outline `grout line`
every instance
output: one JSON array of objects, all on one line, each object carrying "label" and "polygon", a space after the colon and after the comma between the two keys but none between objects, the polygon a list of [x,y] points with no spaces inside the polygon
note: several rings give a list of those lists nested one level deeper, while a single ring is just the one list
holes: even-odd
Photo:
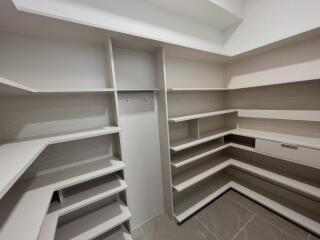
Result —
[{"label": "grout line", "polygon": [[232,238],[231,240],[232,240],[246,227],[256,215],[257,214],[253,214],[251,217],[239,230]]},{"label": "grout line", "polygon": [[255,215],[256,213],[252,210],[246,206],[227,196],[225,196],[225,197],[234,203],[244,208],[250,212]]},{"label": "grout line", "polygon": [[[290,233],[279,227],[269,220],[262,216],[254,212],[250,209],[239,202],[238,202],[227,196],[225,197],[232,201],[238,204],[247,209],[251,212],[252,212],[277,229],[282,232],[292,237],[297,240],[296,236],[295,236]],[[272,211],[266,208],[262,205],[255,202],[252,202],[257,205],[263,208],[267,211],[272,212],[270,213],[274,214],[279,217],[283,220],[287,221],[286,219],[276,214]],[[295,226],[299,228],[301,228],[295,224],[292,223]],[[307,240],[309,240],[310,237],[308,236]],[[248,200],[252,201],[251,199]],[[305,231],[304,229],[301,230]],[[242,195],[241,197],[243,197]],[[288,222],[290,223],[292,222]]]},{"label": "grout line", "polygon": [[145,224],[151,220],[159,216],[164,213],[166,212],[162,211],[153,216],[149,218],[139,225],[134,228],[133,231],[138,228]]},{"label": "grout line", "polygon": [[197,216],[196,215],[195,219],[198,223],[208,231],[209,231],[209,233],[213,235],[217,240],[220,240],[220,238],[213,232],[211,230],[207,225],[200,220],[199,220]]}]

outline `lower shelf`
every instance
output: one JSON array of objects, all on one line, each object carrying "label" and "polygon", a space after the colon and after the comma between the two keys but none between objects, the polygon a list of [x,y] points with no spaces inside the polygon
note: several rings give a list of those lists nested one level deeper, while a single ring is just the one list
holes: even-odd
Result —
[{"label": "lower shelf", "polygon": [[93,179],[124,169],[124,164],[122,161],[115,159],[101,159],[71,168],[61,170],[54,173],[44,175],[20,182],[10,191],[6,195],[1,201],[0,211],[1,213],[1,226],[0,239],[16,239],[33,240],[37,238],[43,221],[45,217],[54,191],[84,182]]},{"label": "lower shelf", "polygon": [[88,214],[81,216],[75,220],[58,227],[55,239],[67,240],[75,240],[92,239],[120,225],[126,221],[131,217],[128,207],[124,204],[118,201],[108,205]]},{"label": "lower shelf", "polygon": [[[258,189],[260,187],[252,186],[244,181],[228,174],[220,174],[220,175],[207,181],[200,187],[196,188],[194,187],[186,192],[179,195],[175,201],[175,219],[179,224],[191,216],[228,190],[232,189],[241,193],[251,199],[272,210],[310,231],[318,235],[320,234],[320,224],[317,219],[317,217],[313,217],[314,214],[302,214],[303,211],[300,211],[299,207],[294,206],[287,200],[277,198],[264,189]],[[306,200],[315,204],[320,204],[319,202],[313,202],[310,200]]]},{"label": "lower shelf", "polygon": [[122,225],[118,227],[117,227],[106,234],[104,234],[94,240],[132,240],[131,236],[128,232],[126,228]]}]

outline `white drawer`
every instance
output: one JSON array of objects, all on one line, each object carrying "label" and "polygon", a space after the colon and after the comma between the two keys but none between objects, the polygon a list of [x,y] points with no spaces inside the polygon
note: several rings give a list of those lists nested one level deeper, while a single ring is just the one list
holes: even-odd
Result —
[{"label": "white drawer", "polygon": [[271,141],[259,139],[256,139],[256,150],[259,152],[268,154],[282,158],[293,160],[307,165],[311,165],[320,167],[320,150],[309,148],[293,145],[282,143]]}]

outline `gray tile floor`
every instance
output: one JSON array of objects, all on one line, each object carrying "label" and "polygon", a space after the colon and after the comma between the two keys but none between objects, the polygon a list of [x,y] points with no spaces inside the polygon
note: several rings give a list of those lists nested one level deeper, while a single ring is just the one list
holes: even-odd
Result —
[{"label": "gray tile floor", "polygon": [[170,220],[164,213],[150,220],[133,231],[133,240],[320,240],[320,239],[292,223],[239,194],[233,191],[229,191],[180,226]]}]

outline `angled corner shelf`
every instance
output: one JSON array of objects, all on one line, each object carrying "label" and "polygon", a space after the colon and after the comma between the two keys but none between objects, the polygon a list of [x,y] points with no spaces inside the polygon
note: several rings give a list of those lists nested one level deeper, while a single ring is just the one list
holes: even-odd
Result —
[{"label": "angled corner shelf", "polygon": [[214,116],[222,115],[231,113],[235,113],[238,111],[235,109],[229,109],[225,110],[221,110],[209,112],[197,114],[188,115],[177,117],[169,118],[168,121],[171,122],[179,122],[191,120],[203,118]]},{"label": "angled corner shelf", "polygon": [[[46,174],[19,182],[17,186],[11,191],[7,193],[2,200],[2,203],[7,203],[0,206],[1,213],[4,213],[4,219],[1,219],[4,223],[0,236],[1,239],[18,239],[21,233],[25,234],[23,239],[30,240],[36,239],[41,228],[42,223],[45,218],[51,199],[53,192],[74,185],[104,176],[124,169],[124,163],[118,159],[108,158],[105,158],[81,164],[74,167],[67,168],[53,173]],[[82,202],[78,203],[73,199],[74,203],[69,205],[69,209],[63,209],[66,211],[73,207],[76,208],[83,204],[88,204],[88,201],[94,201],[96,198],[85,200],[80,197],[84,196],[78,196]],[[25,222],[24,216],[32,216],[29,221]],[[113,191],[118,192],[114,189],[110,189],[109,194]],[[120,188],[127,187],[121,184]],[[15,205],[9,204],[11,203],[15,203]]]},{"label": "angled corner shelf", "polygon": [[171,142],[170,147],[170,148],[173,152],[177,152],[191,147],[196,146],[201,144],[218,138],[223,137],[232,133],[233,129],[232,129],[222,128],[224,129],[220,129],[207,132],[202,134],[199,139],[191,137],[187,137],[182,139],[176,140]]},{"label": "angled corner shelf", "polygon": [[301,213],[287,206],[287,203],[279,201],[276,199],[274,199],[267,194],[266,195],[262,194],[254,188],[242,182],[242,181],[227,174],[222,173],[214,178],[214,181],[211,181],[210,184],[205,184],[199,188],[193,189],[192,193],[189,198],[184,198],[176,205],[175,210],[175,218],[178,223],[182,222],[205,206],[212,201],[220,196],[227,191],[231,189],[235,190],[241,193],[249,198],[274,211],[288,219],[292,220],[292,221],[316,234],[320,234],[320,224],[314,220],[301,214]]},{"label": "angled corner shelf", "polygon": [[35,139],[28,140],[17,142],[6,143],[0,146],[0,152],[1,158],[0,162],[1,166],[0,173],[0,198],[2,198],[10,188],[18,179],[23,173],[33,162],[48,145],[52,144],[65,142],[88,138],[105,135],[116,133],[120,131],[120,127],[103,127],[103,128],[65,134],[61,135]]},{"label": "angled corner shelf", "polygon": [[320,188],[309,184],[304,183],[288,177],[283,176],[274,172],[255,166],[227,156],[222,156],[206,163],[199,166],[188,171],[185,171],[177,176],[173,180],[173,187],[176,191],[181,192],[206,179],[207,178],[219,173],[226,168],[233,167],[243,171],[267,180],[273,182],[300,193],[306,194],[308,196],[318,201],[320,200]]},{"label": "angled corner shelf", "polygon": [[[118,201],[81,217],[62,226],[58,227],[56,234],[55,239],[67,240],[68,239],[77,240],[88,239],[92,239],[103,234],[108,231],[130,219],[131,215],[127,206],[121,202]],[[95,226],[89,229],[88,226]]]},{"label": "angled corner shelf", "polygon": [[9,80],[4,78],[0,77],[0,95],[15,95],[36,94],[70,94],[101,93],[112,93],[116,90],[113,88],[67,88],[45,89],[37,89],[31,88],[26,86]]}]

